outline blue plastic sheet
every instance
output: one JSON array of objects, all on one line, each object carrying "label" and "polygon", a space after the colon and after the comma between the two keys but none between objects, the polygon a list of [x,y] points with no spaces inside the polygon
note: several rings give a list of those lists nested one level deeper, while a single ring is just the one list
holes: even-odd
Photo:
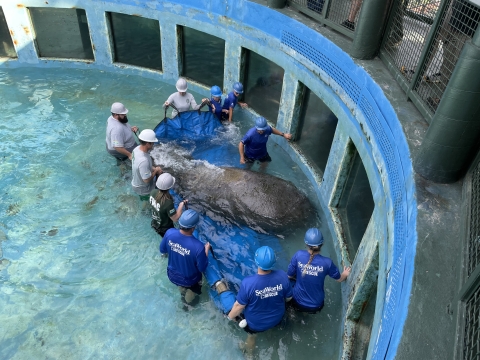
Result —
[{"label": "blue plastic sheet", "polygon": [[[195,236],[203,242],[210,242],[215,256],[209,253],[209,264],[204,274],[210,288],[210,295],[216,306],[224,313],[228,313],[232,307],[241,282],[244,277],[256,273],[257,268],[254,262],[254,254],[257,248],[266,245],[272,247],[278,255],[283,251],[277,237],[269,234],[261,234],[247,227],[241,227],[230,223],[223,218],[211,218],[205,214],[201,214],[201,221],[196,229]],[[161,142],[176,141],[182,143],[185,147],[193,149],[192,156],[196,159],[205,160],[216,166],[234,166],[228,162],[238,163],[237,150],[234,146],[223,141],[215,141],[224,130],[222,125],[214,115],[208,112],[189,111],[181,113],[173,119],[166,118],[153,129]],[[228,285],[229,290],[219,295],[214,288],[215,283],[222,280]],[[180,196],[172,191],[176,204],[181,201]],[[277,268],[286,268],[288,264],[277,262]],[[284,255],[279,258],[286,258]]]}]

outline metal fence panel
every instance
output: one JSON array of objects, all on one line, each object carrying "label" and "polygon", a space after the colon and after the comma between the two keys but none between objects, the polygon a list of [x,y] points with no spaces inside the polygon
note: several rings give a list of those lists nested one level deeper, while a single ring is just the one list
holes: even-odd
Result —
[{"label": "metal fence panel", "polygon": [[328,19],[335,23],[340,24],[344,27],[349,30],[354,31],[356,23],[357,18],[360,11],[363,0],[335,0],[331,2],[328,14]]},{"label": "metal fence panel", "polygon": [[473,295],[466,304],[465,313],[465,330],[463,354],[463,360],[480,360],[480,288],[479,286]]},{"label": "metal fence panel", "polygon": [[411,82],[417,66],[421,60],[422,51],[426,43],[427,37],[436,14],[440,5],[440,0],[429,0],[403,1],[398,2],[396,7],[393,11],[390,25],[386,33],[386,38],[383,45],[383,49],[389,56],[398,70],[404,77],[406,82]]},{"label": "metal fence panel", "polygon": [[305,10],[306,15],[310,15],[321,22],[329,26],[333,26],[333,28],[352,37],[361,7],[363,0],[289,0],[288,3],[292,6],[298,8],[300,11]]},{"label": "metal fence panel", "polygon": [[469,277],[480,263],[480,162],[478,162],[473,172],[472,173],[471,204],[469,228],[468,253],[468,262],[467,271]]},{"label": "metal fence panel", "polygon": [[469,3],[465,0],[451,0],[441,17],[438,28],[437,28],[431,45],[426,55],[426,59],[420,71],[420,77],[418,78],[414,89],[426,103],[434,113],[446,88],[462,49],[465,42],[473,36],[477,27],[480,16],[480,9]]}]

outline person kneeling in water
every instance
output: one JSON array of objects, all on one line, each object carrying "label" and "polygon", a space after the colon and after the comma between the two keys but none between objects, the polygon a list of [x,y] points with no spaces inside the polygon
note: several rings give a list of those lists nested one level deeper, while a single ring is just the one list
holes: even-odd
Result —
[{"label": "person kneeling in water", "polygon": [[193,235],[193,233],[200,220],[198,213],[194,210],[188,209],[181,215],[179,220],[180,230],[174,229],[169,229],[165,234],[160,245],[160,251],[163,256],[168,256],[167,276],[172,283],[178,286],[185,305],[190,305],[197,295],[201,295],[202,278],[202,274],[206,269],[208,265],[208,252],[211,247],[208,241],[205,245]]},{"label": "person kneeling in water", "polygon": [[324,240],[321,232],[316,228],[310,228],[306,233],[304,240],[309,250],[300,250],[293,256],[289,265],[287,273],[290,279],[296,279],[296,283],[293,289],[293,298],[290,304],[297,310],[303,312],[307,312],[313,314],[321,311],[324,305],[324,280],[327,275],[339,282],[344,281],[350,273],[351,267],[344,267],[344,271],[340,274],[339,270],[330,258],[320,255],[321,248]]},{"label": "person kneeling in water", "polygon": [[169,190],[175,185],[175,179],[170,173],[163,173],[158,178],[156,182],[156,187],[159,188],[151,191],[149,200],[152,210],[152,217],[151,226],[159,235],[163,237],[168,229],[174,228],[174,223],[179,219],[184,207],[188,200],[184,199],[179,205],[177,210],[175,210],[173,199],[169,192]]}]

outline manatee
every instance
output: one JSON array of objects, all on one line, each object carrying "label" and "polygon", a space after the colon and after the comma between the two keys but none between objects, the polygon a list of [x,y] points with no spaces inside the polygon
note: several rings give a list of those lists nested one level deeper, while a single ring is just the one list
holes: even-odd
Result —
[{"label": "manatee", "polygon": [[218,214],[237,224],[245,224],[258,231],[271,231],[294,226],[305,222],[317,213],[306,196],[301,192],[290,182],[268,174],[243,169],[228,167],[217,167],[201,160],[190,159],[188,151],[177,145],[170,144],[161,144],[154,149],[151,154],[155,164],[161,166],[164,171],[169,172],[176,178],[175,190],[188,199],[193,208],[205,212],[212,218],[217,218],[214,214]]}]

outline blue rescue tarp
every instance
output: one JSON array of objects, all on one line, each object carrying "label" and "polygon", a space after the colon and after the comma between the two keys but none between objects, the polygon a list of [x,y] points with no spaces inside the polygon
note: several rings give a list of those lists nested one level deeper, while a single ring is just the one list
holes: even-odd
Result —
[{"label": "blue rescue tarp", "polygon": [[[257,268],[254,262],[254,254],[257,248],[267,245],[273,248],[277,255],[283,251],[277,237],[267,234],[261,234],[247,227],[242,227],[218,219],[214,220],[205,214],[201,214],[202,220],[196,230],[196,235],[203,243],[210,242],[215,255],[209,254],[209,264],[204,274],[210,288],[210,295],[216,306],[224,313],[228,313],[232,308],[241,282],[244,277],[256,273]],[[222,140],[222,133],[224,129],[220,121],[210,112],[189,111],[180,113],[173,119],[166,118],[154,128],[156,135],[162,142],[179,141],[184,145],[193,149],[192,156],[196,159],[205,160],[216,166],[231,166],[238,163],[238,151],[234,145]],[[228,285],[228,290],[219,294],[215,290],[214,284],[221,280]],[[182,200],[176,192],[171,191],[177,205]],[[289,264],[278,262],[277,268],[285,268]]]}]

